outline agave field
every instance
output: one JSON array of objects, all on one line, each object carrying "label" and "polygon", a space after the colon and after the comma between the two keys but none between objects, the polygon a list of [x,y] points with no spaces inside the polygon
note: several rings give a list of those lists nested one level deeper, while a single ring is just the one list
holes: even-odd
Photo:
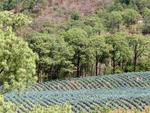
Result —
[{"label": "agave field", "polygon": [[59,80],[48,82],[46,82],[34,85],[29,89],[21,93],[12,92],[10,93],[5,94],[5,99],[10,101],[14,103],[19,106],[20,106],[18,110],[19,113],[26,112],[30,111],[34,105],[39,104],[46,107],[53,105],[58,105],[63,104],[68,102],[72,105],[72,109],[75,113],[79,113],[80,111],[84,111],[88,113],[90,113],[96,106],[112,108],[113,109],[118,109],[123,108],[127,109],[136,108],[142,110],[145,108],[143,107],[150,105],[150,72],[137,72],[135,73],[131,73],[119,74],[103,76],[96,76],[80,78],[77,78],[69,80],[63,80],[59,81]]}]

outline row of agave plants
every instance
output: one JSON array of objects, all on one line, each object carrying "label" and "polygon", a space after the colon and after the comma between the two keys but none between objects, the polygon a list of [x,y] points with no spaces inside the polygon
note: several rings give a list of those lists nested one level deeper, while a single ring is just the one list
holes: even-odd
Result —
[{"label": "row of agave plants", "polygon": [[[0,108],[0,113],[24,113],[22,112],[29,113],[83,113],[116,113],[136,112],[136,113],[144,111],[144,113],[148,113],[149,108],[144,107],[150,105],[150,72],[140,72],[138,73],[129,73],[118,75],[112,75],[100,77],[96,76],[83,78],[78,78],[69,80],[45,82],[46,83],[37,84],[23,92],[17,93],[19,92],[13,92],[7,93],[1,99],[0,103],[3,107]],[[130,109],[134,109],[132,110],[123,110],[119,108]],[[134,110],[135,109],[142,110],[138,111]],[[10,112],[6,112],[10,110]],[[5,97],[5,102],[4,100]]]},{"label": "row of agave plants", "polygon": [[[72,108],[70,104],[66,103],[67,104],[59,105],[51,106],[47,107],[43,107],[39,105],[33,107],[33,109],[27,113],[75,113],[72,110]],[[89,113],[150,113],[150,107],[146,107],[142,110],[144,111],[141,111],[137,109],[129,109],[131,110],[127,109],[129,110],[123,109],[114,109],[113,111],[113,109],[102,107],[104,108],[100,107],[95,107],[95,109],[94,109]],[[5,102],[3,97],[1,95],[0,97],[0,113],[17,113],[17,109],[18,109],[16,105],[10,102]],[[82,111],[79,113],[88,113],[90,112]]]}]

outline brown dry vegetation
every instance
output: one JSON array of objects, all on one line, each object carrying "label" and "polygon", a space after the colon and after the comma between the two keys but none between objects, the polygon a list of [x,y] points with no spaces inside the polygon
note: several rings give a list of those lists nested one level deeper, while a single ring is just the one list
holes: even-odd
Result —
[{"label": "brown dry vegetation", "polygon": [[75,11],[78,11],[82,16],[86,15],[90,15],[95,12],[97,8],[100,8],[107,4],[109,4],[113,1],[111,0],[49,0],[46,6],[42,9],[40,17],[39,15],[35,21],[48,21],[61,22],[65,20],[69,19],[71,13]]}]

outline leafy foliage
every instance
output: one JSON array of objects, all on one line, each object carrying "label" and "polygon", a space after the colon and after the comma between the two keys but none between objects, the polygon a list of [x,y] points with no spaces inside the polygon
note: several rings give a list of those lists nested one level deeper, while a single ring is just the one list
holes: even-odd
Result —
[{"label": "leafy foliage", "polygon": [[137,11],[132,9],[126,9],[124,12],[123,16],[124,24],[126,24],[128,26],[133,24],[137,24],[136,23],[138,19],[139,15]]},{"label": "leafy foliage", "polygon": [[81,66],[85,64],[90,62],[92,56],[91,51],[88,45],[89,44],[88,37],[87,33],[83,30],[79,28],[73,28],[69,30],[63,34],[63,38],[64,38],[66,42],[68,42],[69,45],[72,46],[72,47],[74,51],[75,52],[73,56],[74,56],[73,61],[74,64],[77,68],[77,75],[79,78],[80,74]]},{"label": "leafy foliage", "polygon": [[139,35],[132,35],[128,37],[129,44],[132,50],[133,54],[133,59],[134,67],[134,71],[136,71],[137,62],[139,58],[145,54],[145,55],[148,54],[149,56],[149,51],[150,47],[149,49],[150,39],[149,38]]},{"label": "leafy foliage", "polygon": [[1,29],[6,30],[10,27],[15,31],[18,29],[22,28],[21,27],[29,25],[31,22],[31,18],[28,17],[28,16],[21,13],[14,14],[14,13],[6,11],[2,12],[0,12],[0,25]]},{"label": "leafy foliage", "polygon": [[3,113],[16,113],[17,107],[15,106],[16,105],[11,102],[5,102],[4,98],[1,94],[0,96],[0,112]]},{"label": "leafy foliage", "polygon": [[122,17],[121,12],[117,11],[112,11],[114,12],[109,13],[106,19],[106,26],[108,30],[108,31],[113,32],[114,32],[118,31],[122,22]]},{"label": "leafy foliage", "polygon": [[149,34],[150,32],[150,9],[145,9],[144,12],[144,24],[143,33],[145,34]]},{"label": "leafy foliage", "polygon": [[[73,65],[71,63],[70,59],[72,59],[73,53],[73,51],[71,47],[65,42],[63,38],[58,38],[55,34],[53,37],[53,35],[38,33],[31,33],[26,36],[26,39],[29,44],[29,45],[33,50],[35,52],[39,55],[39,60],[37,64],[38,66],[38,73],[40,77],[40,74],[49,74],[49,77],[55,78],[60,77],[60,78],[66,76],[72,72]],[[48,70],[52,70],[51,72]],[[55,72],[57,73],[54,73]]]},{"label": "leafy foliage", "polygon": [[36,81],[35,72],[36,64],[35,66],[35,61],[37,58],[37,57],[28,46],[28,44],[21,39],[19,39],[11,30],[6,32],[0,31],[0,81],[3,85],[3,87],[6,91],[9,90],[17,89],[21,89],[28,86]]},{"label": "leafy foliage", "polygon": [[126,61],[126,62],[130,60],[131,56],[131,52],[127,42],[126,39],[125,34],[123,33],[117,33],[113,35],[109,37],[109,35],[107,39],[108,44],[112,45],[112,49],[113,48],[111,52],[110,51],[112,61],[113,63],[113,73],[115,73],[116,69],[117,62],[118,63],[122,62]]},{"label": "leafy foliage", "polygon": [[59,105],[51,106],[47,107],[37,106],[32,109],[33,110],[28,113],[55,113],[53,112],[58,113],[72,113],[71,105],[69,104],[65,104],[63,105]]},{"label": "leafy foliage", "polygon": [[34,8],[40,4],[39,8],[42,8],[42,5],[46,5],[44,4],[47,3],[47,0],[42,1],[44,0],[4,0],[0,2],[1,10],[11,10],[15,9],[17,13],[18,12],[34,12]]}]

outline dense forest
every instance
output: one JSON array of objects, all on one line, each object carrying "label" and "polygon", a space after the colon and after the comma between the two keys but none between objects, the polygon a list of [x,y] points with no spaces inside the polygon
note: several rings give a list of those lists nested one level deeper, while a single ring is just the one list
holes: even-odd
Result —
[{"label": "dense forest", "polygon": [[1,0],[0,5],[0,38],[0,84],[6,85],[7,89],[9,85],[23,87],[36,81],[40,82],[55,79],[68,79],[72,77],[78,77],[120,73],[127,72],[146,71],[150,70],[150,19],[150,4],[149,0],[113,0],[115,1],[108,0],[104,1],[90,0],[86,1],[84,0],[80,1],[76,0],[58,0],[54,1],[50,0]]}]

